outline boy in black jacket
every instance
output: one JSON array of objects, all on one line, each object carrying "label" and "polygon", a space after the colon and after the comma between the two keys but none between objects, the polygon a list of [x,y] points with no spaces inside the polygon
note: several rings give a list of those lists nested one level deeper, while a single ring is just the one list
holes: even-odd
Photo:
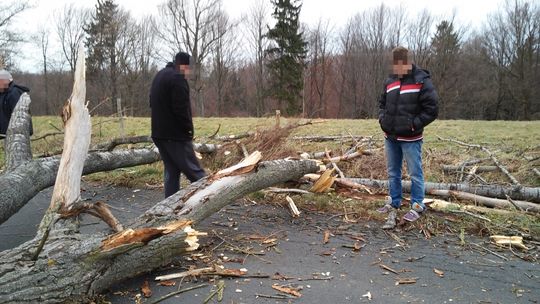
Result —
[{"label": "boy in black jacket", "polygon": [[389,212],[388,220],[382,228],[389,229],[395,227],[396,210],[400,208],[402,197],[402,163],[405,158],[411,181],[411,210],[404,215],[403,219],[411,222],[417,220],[426,208],[423,202],[424,196],[424,181],[421,158],[424,127],[436,119],[438,114],[438,97],[431,81],[429,72],[412,64],[407,49],[403,47],[397,47],[392,52],[392,67],[393,73],[385,82],[384,91],[379,101],[379,122],[382,129],[385,133],[385,147],[389,180],[389,187],[390,201],[377,211],[384,213]]}]

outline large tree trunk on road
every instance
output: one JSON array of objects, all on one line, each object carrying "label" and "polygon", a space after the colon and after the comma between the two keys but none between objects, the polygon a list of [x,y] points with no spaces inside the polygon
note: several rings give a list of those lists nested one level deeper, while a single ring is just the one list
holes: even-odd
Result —
[{"label": "large tree trunk on road", "polygon": [[[32,261],[31,257],[37,248],[40,238],[36,237],[20,246],[0,253],[0,303],[56,303],[69,299],[80,300],[98,293],[109,287],[115,282],[147,272],[169,263],[178,255],[197,248],[196,232],[192,232],[190,239],[184,230],[189,231],[190,223],[195,224],[246,194],[289,180],[295,180],[308,173],[316,172],[319,168],[314,161],[281,161],[261,162],[254,171],[241,175],[224,177],[214,181],[206,178],[193,184],[161,202],[141,216],[123,231],[142,236],[137,240],[121,242],[109,250],[101,248],[108,236],[102,233],[84,235],[64,230],[72,224],[67,219],[57,222],[36,261]],[[160,226],[173,226],[179,224],[168,234],[158,231]]]}]

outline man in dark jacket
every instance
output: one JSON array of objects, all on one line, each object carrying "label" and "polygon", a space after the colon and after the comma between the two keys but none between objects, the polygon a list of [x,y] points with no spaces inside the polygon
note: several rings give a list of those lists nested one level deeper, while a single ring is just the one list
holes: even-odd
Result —
[{"label": "man in dark jacket", "polygon": [[383,228],[388,229],[395,227],[395,221],[397,214],[396,210],[400,208],[402,197],[402,163],[405,158],[408,172],[411,178],[411,210],[404,215],[403,219],[411,222],[417,220],[426,208],[423,202],[424,196],[424,181],[421,158],[424,127],[436,119],[438,114],[438,97],[430,78],[429,72],[418,67],[411,63],[407,48],[397,47],[392,52],[392,67],[393,73],[385,82],[384,91],[379,101],[379,122],[382,129],[385,133],[385,148],[387,160],[387,168],[389,179],[389,188],[390,200],[378,212],[389,213],[388,219]]},{"label": "man in dark jacket", "polygon": [[[16,105],[19,100],[21,95],[26,92],[31,91],[26,87],[15,84],[11,75],[8,71],[4,70],[0,70],[0,139],[5,137],[11,116]],[[30,124],[30,136],[33,133],[32,124]]]},{"label": "man in dark jacket", "polygon": [[191,109],[189,85],[186,79],[190,72],[190,55],[181,51],[175,57],[174,63],[170,63],[156,74],[151,87],[150,97],[151,115],[151,135],[164,163],[164,179],[165,197],[169,197],[180,189],[180,173],[183,173],[192,182],[200,179],[206,175],[205,171],[201,168],[194,152],[192,141],[194,134]]}]

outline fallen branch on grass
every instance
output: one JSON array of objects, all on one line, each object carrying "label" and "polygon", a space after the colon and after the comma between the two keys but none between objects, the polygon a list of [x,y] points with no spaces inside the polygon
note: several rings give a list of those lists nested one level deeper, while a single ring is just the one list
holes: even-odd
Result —
[{"label": "fallen branch on grass", "polygon": [[359,142],[369,142],[373,140],[371,136],[365,137],[367,136],[354,135],[356,136],[350,135],[344,135],[342,136],[296,136],[291,138],[291,140],[298,141],[310,141],[314,142],[337,141],[354,141],[358,143]]},{"label": "fallen branch on grass", "polygon": [[60,135],[64,135],[64,132],[51,132],[47,133],[38,137],[32,138],[31,141],[37,141],[42,139],[46,139],[47,137]]},{"label": "fallen branch on grass", "polygon": [[[441,183],[425,182],[425,191],[428,193],[433,190],[451,190],[477,194],[483,196],[495,198],[506,198],[507,195],[515,200],[531,201],[536,203],[540,203],[540,188],[524,187],[507,187],[496,185],[474,185],[450,183]],[[388,189],[388,180],[379,180],[359,178],[348,178],[347,180],[373,188]],[[410,193],[411,181],[403,181],[403,191]]]},{"label": "fallen branch on grass", "polygon": [[474,144],[470,144],[456,140],[452,139],[446,139],[439,136],[439,140],[447,141],[459,144],[460,145],[468,147],[475,148],[482,150],[488,154],[495,164],[500,170],[503,174],[504,173],[513,184],[518,187],[522,187],[522,186],[513,175],[511,175],[509,171],[504,167],[496,157],[490,150],[483,146]]},{"label": "fallen branch on grass", "polygon": [[111,151],[116,147],[120,145],[128,144],[147,143],[153,143],[153,142],[150,136],[137,136],[133,137],[127,137],[115,138],[107,142],[97,144],[89,151]]},{"label": "fallen branch on grass", "polygon": [[476,168],[474,173],[491,172],[498,170],[498,166],[471,166],[473,167],[469,168],[466,166],[443,165],[442,167],[443,171],[448,173],[455,172],[461,172],[465,170],[472,170],[472,168]]},{"label": "fallen branch on grass", "polygon": [[508,200],[487,197],[475,194],[460,191],[450,190],[428,190],[427,193],[438,196],[445,197],[452,197],[463,200],[467,200],[485,206],[493,208],[507,209],[516,207],[519,210],[538,213],[540,212],[540,204],[537,204],[524,201],[520,201],[512,200],[512,202]]}]

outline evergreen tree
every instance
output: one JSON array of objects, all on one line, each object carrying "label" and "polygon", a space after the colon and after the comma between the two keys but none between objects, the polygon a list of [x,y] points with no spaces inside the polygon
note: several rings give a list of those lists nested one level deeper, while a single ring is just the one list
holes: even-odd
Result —
[{"label": "evergreen tree", "polygon": [[97,81],[110,95],[113,110],[115,109],[118,92],[117,86],[119,73],[119,61],[116,47],[116,43],[119,38],[119,12],[118,5],[112,0],[98,0],[91,21],[83,28],[87,35],[85,45],[88,49],[87,66],[87,71],[89,78]]},{"label": "evergreen tree", "polygon": [[307,51],[307,45],[300,30],[299,16],[301,8],[301,1],[297,0],[271,0],[274,7],[274,11],[272,15],[276,20],[274,28],[269,29],[267,36],[273,42],[271,47],[266,51],[269,58],[268,65],[270,77],[269,95],[277,100],[279,104],[279,108],[283,111],[283,102],[287,103],[285,111],[288,115],[295,115],[301,113],[302,109],[301,98],[303,87],[303,81],[304,61]]}]

